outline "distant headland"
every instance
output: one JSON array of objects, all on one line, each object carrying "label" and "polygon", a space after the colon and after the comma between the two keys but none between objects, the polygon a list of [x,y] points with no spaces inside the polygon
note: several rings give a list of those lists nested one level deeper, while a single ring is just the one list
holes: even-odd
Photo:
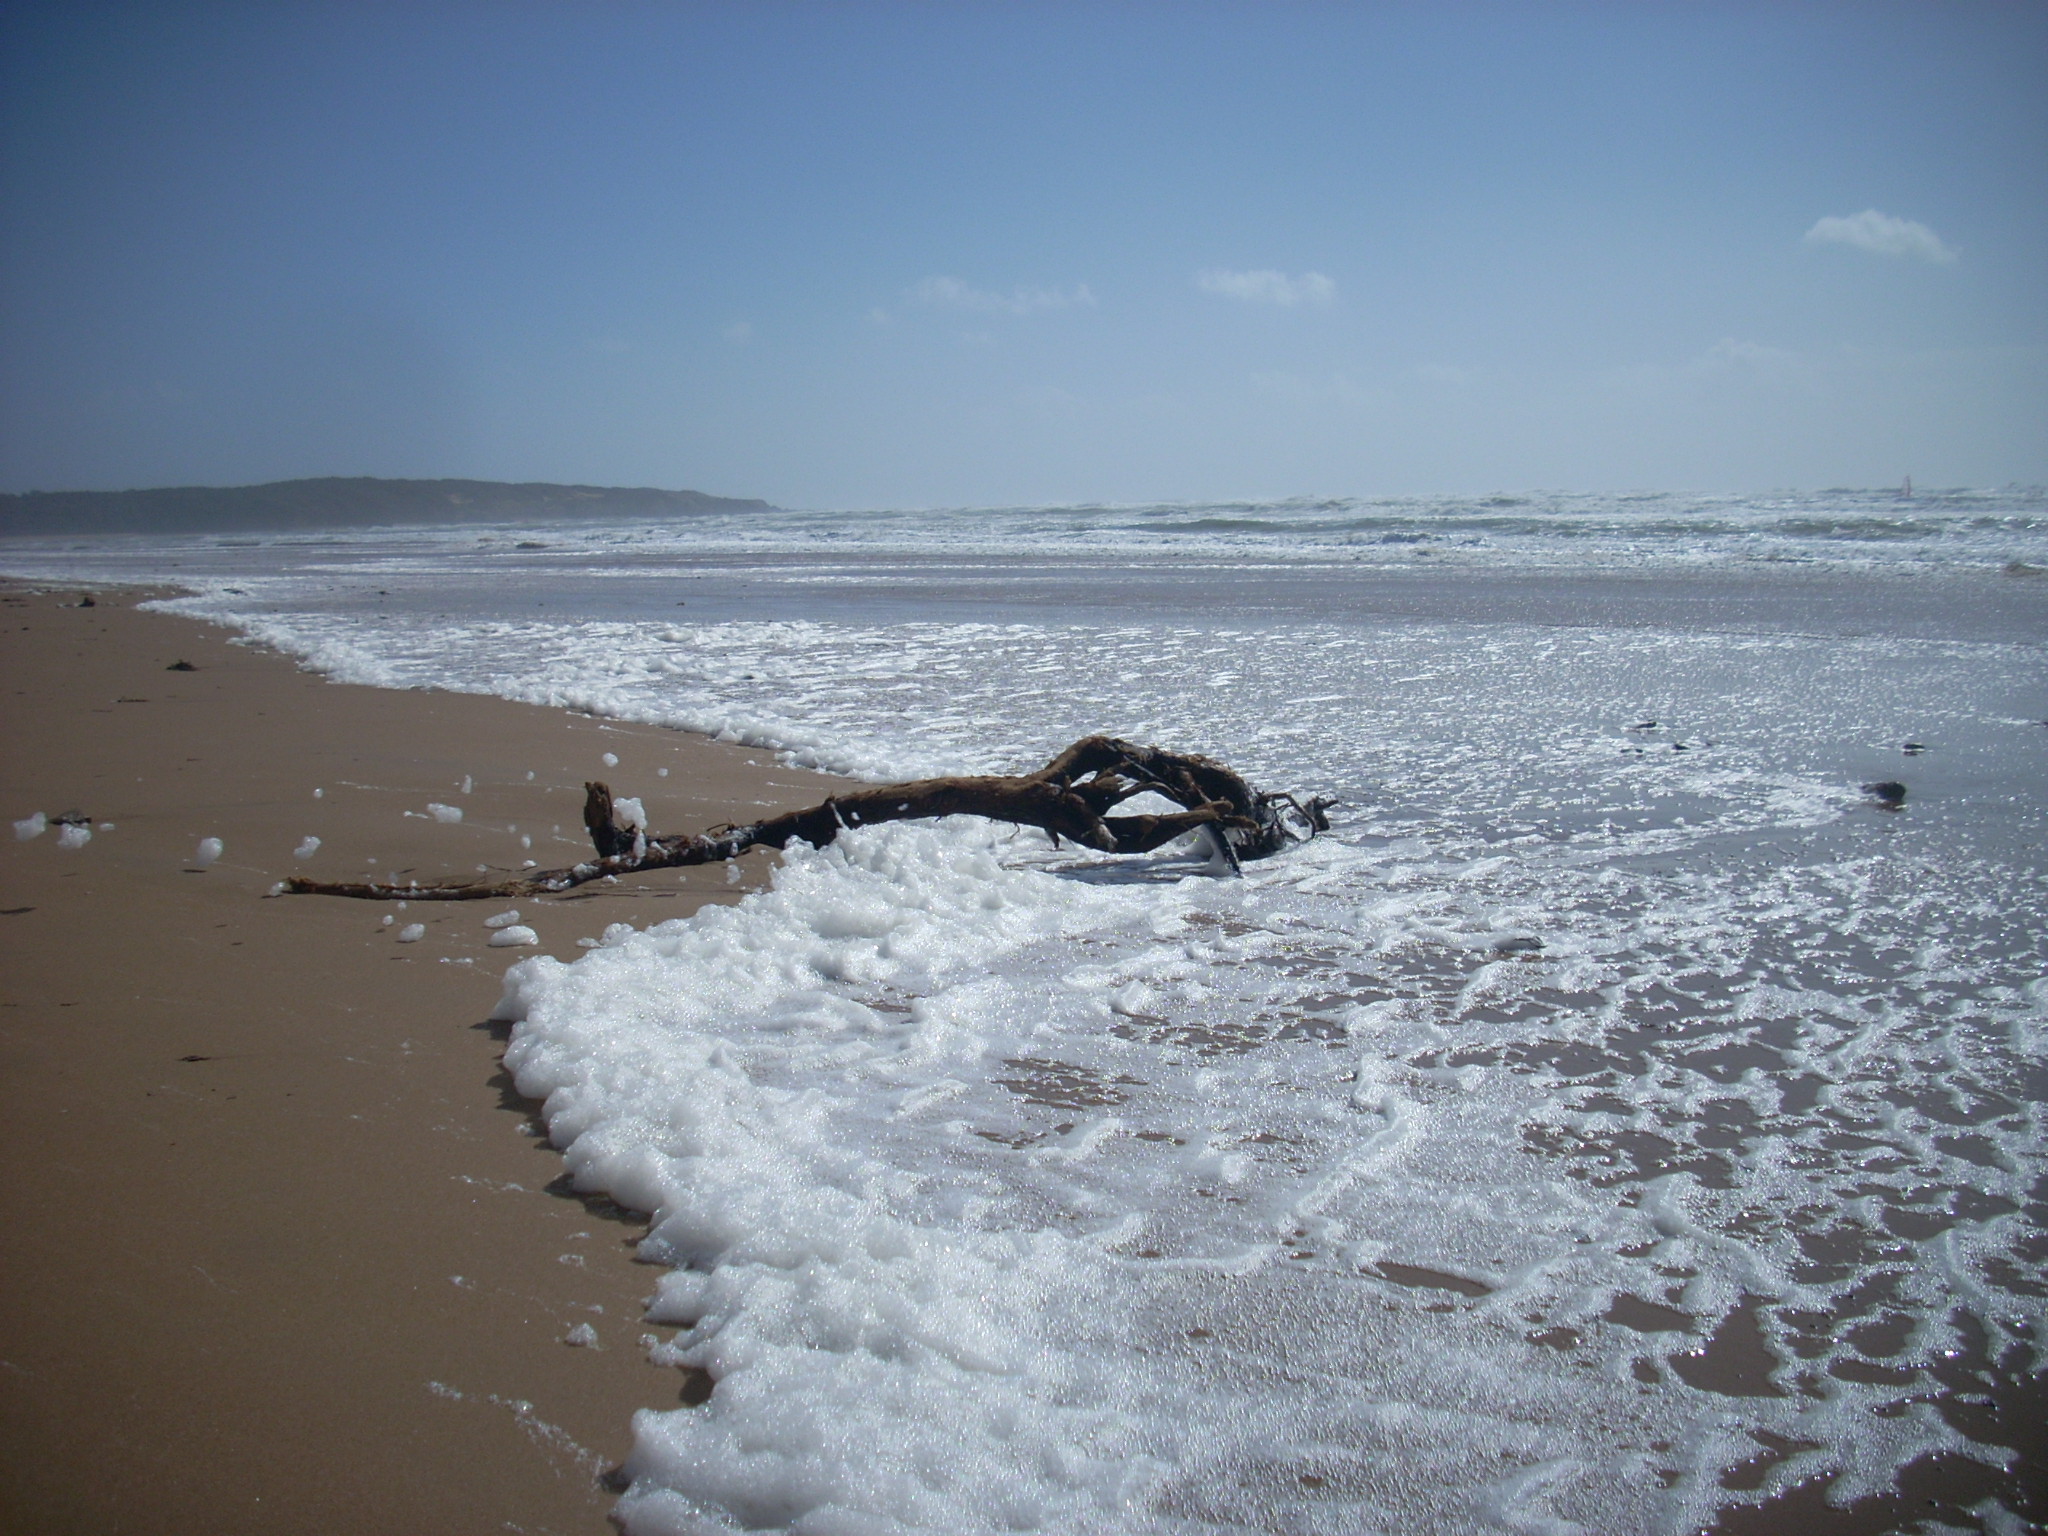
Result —
[{"label": "distant headland", "polygon": [[715,496],[695,491],[445,479],[429,480],[329,477],[233,487],[184,487],[114,491],[40,491],[0,494],[0,535],[51,535],[122,532],[175,533],[238,531],[283,531],[382,525],[552,521],[567,518],[645,518],[773,510],[766,501]]}]

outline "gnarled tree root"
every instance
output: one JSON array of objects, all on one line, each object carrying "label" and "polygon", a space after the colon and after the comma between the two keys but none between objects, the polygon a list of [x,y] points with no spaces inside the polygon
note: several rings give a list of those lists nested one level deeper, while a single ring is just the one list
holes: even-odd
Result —
[{"label": "gnarled tree root", "polygon": [[[956,776],[851,790],[810,807],[744,826],[726,826],[702,834],[655,836],[616,823],[611,788],[600,782],[586,783],[585,821],[597,858],[574,866],[493,881],[429,884],[319,881],[296,876],[283,883],[283,892],[388,900],[476,900],[542,896],[611,876],[728,861],[758,847],[780,849],[797,840],[822,847],[851,827],[964,814],[1031,827],[1105,853],[1136,854],[1152,851],[1193,830],[1207,828],[1229,864],[1264,858],[1328,829],[1329,800],[1258,792],[1230,769],[1211,759],[1097,735],[1076,742],[1035,773],[1018,776]],[[1157,793],[1184,808],[1169,815],[1110,815],[1115,806],[1145,792]]]}]

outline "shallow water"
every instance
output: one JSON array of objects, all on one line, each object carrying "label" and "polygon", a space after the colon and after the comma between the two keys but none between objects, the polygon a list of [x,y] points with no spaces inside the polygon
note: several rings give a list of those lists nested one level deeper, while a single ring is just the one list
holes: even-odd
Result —
[{"label": "shallow water", "polygon": [[[583,1186],[657,1214],[644,1253],[671,1266],[654,1316],[678,1330],[660,1352],[719,1378],[708,1404],[639,1420],[629,1530],[1683,1531],[1817,1477],[1839,1502],[1882,1493],[1912,1460],[1942,1453],[1984,1465],[1978,1528],[2020,1529],[2013,1434],[1993,1407],[2042,1366],[2048,788],[2040,497],[1907,516],[1844,502],[1536,507],[1051,510],[792,521],[774,528],[424,535],[176,550],[202,595],[184,603],[358,681],[469,688],[722,733],[868,779],[1028,766],[1092,730],[1218,755],[1265,787],[1337,795],[1333,834],[1226,880],[1193,850],[1115,861],[974,823],[867,829],[790,859],[772,892],[510,976],[511,1062]],[[1347,571],[1336,544],[1414,535],[1456,551],[1453,573],[1387,562]],[[142,557],[114,544],[9,555],[12,569],[113,571]],[[654,762],[609,772],[662,823]],[[1883,810],[1860,785],[1904,781],[1904,809]]]}]

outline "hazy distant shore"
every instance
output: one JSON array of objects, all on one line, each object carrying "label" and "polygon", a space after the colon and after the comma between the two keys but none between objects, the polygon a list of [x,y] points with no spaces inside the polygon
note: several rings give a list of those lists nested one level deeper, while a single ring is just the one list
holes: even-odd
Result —
[{"label": "hazy distant shore", "polygon": [[270,531],[410,524],[493,523],[591,518],[649,518],[772,510],[766,501],[715,496],[696,491],[445,479],[428,480],[326,477],[231,487],[182,487],[109,491],[34,491],[0,495],[0,535]]}]

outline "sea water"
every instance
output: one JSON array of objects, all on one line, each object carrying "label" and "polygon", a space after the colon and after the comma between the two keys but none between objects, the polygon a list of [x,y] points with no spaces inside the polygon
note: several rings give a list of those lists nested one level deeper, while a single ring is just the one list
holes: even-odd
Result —
[{"label": "sea water", "polygon": [[[2048,498],[2025,490],[1901,499],[1886,493],[775,514],[673,525],[386,531],[289,538],[16,542],[3,563],[42,578],[173,577],[196,594],[167,606],[230,624],[350,681],[477,690],[709,732],[863,779],[1029,768],[1093,731],[1216,755],[1265,788],[1336,796],[1332,833],[1228,878],[1196,847],[1119,860],[973,820],[864,829],[790,855],[768,892],[507,973],[508,1061],[582,1188],[650,1212],[660,1359],[711,1373],[708,1403],[638,1416],[620,1517],[629,1531],[1684,1532],[1816,1479],[1837,1504],[1886,1496],[1909,1463],[1946,1457],[1981,1529],[2016,1530],[2027,1381],[2044,1368],[2048,774]],[[606,770],[667,831],[655,763]],[[1904,783],[1898,808],[1861,786]]]}]

